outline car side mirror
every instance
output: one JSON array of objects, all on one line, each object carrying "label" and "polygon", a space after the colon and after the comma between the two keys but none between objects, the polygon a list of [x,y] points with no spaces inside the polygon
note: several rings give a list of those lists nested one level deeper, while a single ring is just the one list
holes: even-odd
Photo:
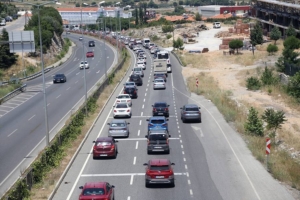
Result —
[{"label": "car side mirror", "polygon": [[113,188],[115,188],[115,186],[113,185],[110,186]]},{"label": "car side mirror", "polygon": [[113,142],[117,143],[120,141],[116,140]]},{"label": "car side mirror", "polygon": [[79,189],[83,189],[83,186],[80,186]]},{"label": "car side mirror", "polygon": [[197,107],[200,109],[201,109],[201,107]]},{"label": "car side mirror", "polygon": [[168,107],[170,106],[169,104]]},{"label": "car side mirror", "polygon": [[149,119],[146,119],[146,121],[149,121]]},{"label": "car side mirror", "polygon": [[115,107],[114,105],[113,107]]},{"label": "car side mirror", "polygon": [[154,105],[151,106],[154,107]]},{"label": "car side mirror", "polygon": [[146,163],[144,163],[143,166],[148,166],[148,164]]},{"label": "car side mirror", "polygon": [[175,165],[175,163],[171,163],[171,165]]},{"label": "car side mirror", "polygon": [[168,136],[171,137],[171,135]]},{"label": "car side mirror", "polygon": [[148,135],[145,135],[145,138],[148,138]]}]

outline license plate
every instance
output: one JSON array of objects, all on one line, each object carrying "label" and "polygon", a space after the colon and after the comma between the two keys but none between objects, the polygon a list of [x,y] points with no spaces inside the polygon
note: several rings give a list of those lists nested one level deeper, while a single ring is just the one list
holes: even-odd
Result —
[{"label": "license plate", "polygon": [[163,113],[158,113],[158,115],[163,115]]},{"label": "license plate", "polygon": [[161,147],[153,147],[158,149],[159,148],[163,148]]},{"label": "license plate", "polygon": [[164,176],[156,176],[156,178],[164,178]]},{"label": "license plate", "polygon": [[107,154],[100,154],[100,156],[107,156]]}]

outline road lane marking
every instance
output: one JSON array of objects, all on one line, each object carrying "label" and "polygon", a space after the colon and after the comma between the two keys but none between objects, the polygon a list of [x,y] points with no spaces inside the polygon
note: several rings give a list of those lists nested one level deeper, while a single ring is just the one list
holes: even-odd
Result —
[{"label": "road lane marking", "polygon": [[51,104],[49,103],[46,105],[49,106]]},{"label": "road lane marking", "polygon": [[[125,176],[145,176],[145,173],[117,173],[115,174],[81,174],[80,177],[108,177],[112,176],[110,177]],[[181,173],[174,173],[174,175],[185,175],[186,177],[187,173],[185,172]]]},{"label": "road lane marking", "polygon": [[186,158],[184,156],[183,161],[186,162]]},{"label": "road lane marking", "polygon": [[140,134],[140,130],[138,130],[138,135],[137,133],[138,137]]},{"label": "road lane marking", "polygon": [[78,81],[78,80],[74,83],[76,84]]},{"label": "road lane marking", "polygon": [[79,72],[77,73],[75,74],[78,75],[81,73]]},{"label": "road lane marking", "polygon": [[190,191],[190,195],[193,195],[193,192],[191,188]]},{"label": "road lane marking", "polygon": [[99,69],[96,73],[98,74],[100,71]]},{"label": "road lane marking", "polygon": [[181,148],[183,148],[183,145],[181,145]]},{"label": "road lane marking", "polygon": [[182,140],[180,140],[180,143],[182,143]]},{"label": "road lane marking", "polygon": [[145,98],[147,95],[147,93],[145,93]]},{"label": "road lane marking", "polygon": [[141,112],[141,116],[143,116],[143,112]]},{"label": "road lane marking", "polygon": [[136,147],[134,148],[138,149],[138,141],[136,141]]},{"label": "road lane marking", "polygon": [[69,87],[65,90],[68,90],[72,87]]},{"label": "road lane marking", "polygon": [[36,116],[34,115],[27,120],[29,121]]},{"label": "road lane marking", "polygon": [[139,125],[143,124],[142,123],[142,120],[140,120]]},{"label": "road lane marking", "polygon": [[188,183],[190,186],[191,182],[188,178]]},{"label": "road lane marking", "polygon": [[60,97],[61,95],[61,94],[57,96],[56,99]]},{"label": "road lane marking", "polygon": [[9,137],[17,131],[19,129],[16,129],[11,133],[6,137]]},{"label": "road lane marking", "polygon": [[145,102],[145,97],[143,101]]},{"label": "road lane marking", "polygon": [[188,168],[186,164],[185,167],[186,171]]},{"label": "road lane marking", "polygon": [[146,88],[146,93],[148,90],[148,88]]},{"label": "road lane marking", "polygon": [[133,164],[134,166],[136,163],[136,157],[134,157]]},{"label": "road lane marking", "polygon": [[181,137],[181,135],[178,136]]},{"label": "road lane marking", "polygon": [[142,109],[144,109],[144,105],[143,103]]},{"label": "road lane marking", "polygon": [[182,152],[183,156],[185,153],[183,150]]},{"label": "road lane marking", "polygon": [[5,107],[13,109],[14,108],[16,107],[13,107],[1,105],[1,107]]},{"label": "road lane marking", "polygon": [[129,197],[128,195],[127,200],[130,200],[130,196]]},{"label": "road lane marking", "polygon": [[189,177],[189,173],[187,172],[186,171],[186,176]]},{"label": "road lane marking", "polygon": [[200,127],[199,131],[200,129],[200,136],[203,137],[204,137],[204,135]]}]

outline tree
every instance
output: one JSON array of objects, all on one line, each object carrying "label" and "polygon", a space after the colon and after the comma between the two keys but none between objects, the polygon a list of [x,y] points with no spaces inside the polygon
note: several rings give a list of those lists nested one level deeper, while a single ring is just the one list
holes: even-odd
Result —
[{"label": "tree", "polygon": [[139,19],[140,25],[142,25],[144,20],[144,15],[142,6],[140,4],[139,11]]},{"label": "tree", "polygon": [[246,86],[248,90],[256,90],[260,89],[261,85],[261,84],[258,78],[254,77],[250,76],[252,77],[247,78],[246,82]]},{"label": "tree", "polygon": [[278,47],[274,44],[273,46],[273,44],[269,44],[267,48],[267,53],[268,51],[269,55],[273,55],[274,53],[278,51]]},{"label": "tree", "polygon": [[247,116],[247,121],[244,125],[244,126],[246,133],[257,136],[262,136],[264,135],[263,130],[263,124],[262,120],[258,117],[258,113],[252,106],[249,111],[248,118]]},{"label": "tree", "polygon": [[77,2],[75,6],[76,7],[80,7],[80,3]]},{"label": "tree", "polygon": [[163,28],[162,29],[163,33],[173,32],[174,30],[174,29],[173,25],[166,25],[161,27]]},{"label": "tree", "polygon": [[270,38],[275,41],[274,43],[276,46],[276,41],[280,39],[281,35],[281,33],[278,27],[276,25],[272,30],[270,34]]},{"label": "tree", "polygon": [[291,22],[286,32],[286,36],[288,37],[292,36],[296,36],[297,34],[297,33],[295,29],[296,28],[294,28],[292,23]]},{"label": "tree", "polygon": [[300,55],[299,53],[294,51],[295,50],[299,48],[300,48],[300,40],[298,39],[294,36],[289,36],[284,42],[284,48],[282,54],[284,58],[284,64],[297,64],[299,60],[299,59],[296,58]]},{"label": "tree", "polygon": [[243,41],[236,39],[232,40],[229,42],[229,47],[232,49],[237,50],[237,54],[238,53],[238,49],[242,47],[243,47]]},{"label": "tree", "polygon": [[298,102],[300,102],[300,71],[298,71],[295,75],[291,77],[289,82],[288,84],[287,91],[290,96],[292,96],[297,99]]},{"label": "tree", "polygon": [[173,6],[175,7],[179,5],[178,4],[177,2],[173,2]]},{"label": "tree", "polygon": [[[0,44],[0,69],[6,69],[10,67],[14,64],[16,63],[17,59],[18,56],[13,53],[10,53],[10,50],[8,42],[7,44]],[[0,36],[0,40],[3,41],[9,41],[9,38],[8,33],[5,28],[3,29],[2,30],[2,35]]]},{"label": "tree", "polygon": [[185,3],[181,0],[179,1],[179,5],[183,5]]},{"label": "tree", "polygon": [[195,20],[197,21],[201,21],[202,19],[202,15],[201,17],[200,13],[197,12],[195,16]]},{"label": "tree", "polygon": [[[261,26],[262,25],[258,22],[257,22],[254,27],[255,28],[251,29],[250,34],[250,43],[251,43],[253,47],[257,45],[258,44],[262,44],[263,42],[263,32]],[[252,48],[253,53],[254,55],[254,48]]]},{"label": "tree", "polygon": [[278,82],[277,78],[274,75],[272,69],[268,69],[266,66],[265,69],[260,79],[263,85],[270,85],[274,84]]},{"label": "tree", "polygon": [[137,7],[136,9],[135,7],[135,25],[138,26],[139,24],[138,11]]},{"label": "tree", "polygon": [[176,50],[177,47],[177,49],[182,47],[184,43],[182,39],[181,38],[177,38],[177,40],[173,42],[173,46]]},{"label": "tree", "polygon": [[280,56],[275,64],[275,65],[277,69],[277,71],[282,72],[284,72],[285,68],[284,61],[284,57],[282,56]]},{"label": "tree", "polygon": [[280,129],[282,125],[286,121],[288,121],[285,118],[285,113],[282,111],[276,111],[272,108],[267,108],[262,116],[262,119],[267,123],[267,127],[266,125],[267,130],[273,130],[274,136],[275,138],[277,129]]}]

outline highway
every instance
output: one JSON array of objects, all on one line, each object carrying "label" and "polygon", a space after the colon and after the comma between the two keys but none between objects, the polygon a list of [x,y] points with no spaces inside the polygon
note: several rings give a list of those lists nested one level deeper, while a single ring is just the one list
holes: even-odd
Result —
[{"label": "highway", "polygon": [[[116,159],[101,159],[93,160],[92,155],[93,141],[100,136],[108,136],[108,124],[112,119],[112,109],[117,95],[122,92],[124,83],[132,71],[128,72],[122,82],[116,89],[100,116],[86,141],[81,148],[70,169],[66,174],[53,199],[58,200],[78,199],[80,192],[79,186],[83,186],[87,182],[106,181],[115,186],[115,199],[130,200],[186,200],[190,199],[201,200],[267,200],[287,200],[293,198],[284,187],[277,182],[251,154],[242,138],[224,119],[215,106],[207,99],[191,94],[187,90],[181,72],[182,68],[172,54],[171,60],[172,64],[172,72],[168,77],[166,90],[152,90],[153,73],[151,65],[152,57],[148,52],[147,67],[143,80],[144,84],[138,87],[138,99],[133,99],[132,112],[132,117],[125,120],[129,123],[130,131],[130,138],[118,139],[118,149],[119,153]],[[152,115],[152,104],[157,101],[165,101],[170,104],[169,131],[171,135],[170,145],[171,150],[169,155],[147,155],[146,144],[147,123],[146,119]],[[159,186],[151,188],[145,188],[145,168],[143,164],[152,158],[167,158],[174,162],[175,184],[174,188]],[[202,123],[183,123],[180,119],[180,107],[187,103],[198,104],[202,109]],[[132,66],[136,63],[133,53]]]},{"label": "highway", "polygon": [[2,31],[5,27],[6,31],[10,32],[11,31],[22,31],[24,29],[25,21],[25,16],[23,16],[25,15],[21,16],[17,19],[12,22],[8,22],[7,21],[6,26],[0,26],[0,32],[2,32]]},{"label": "highway", "polygon": [[[42,88],[42,76],[31,81],[25,82],[28,86],[27,91],[0,105],[0,158],[1,162],[0,169],[0,197],[5,192],[36,157],[40,151],[44,148],[46,144],[45,140],[46,130],[45,121],[44,102]],[[84,100],[85,91],[84,88],[84,70],[79,70],[79,62],[82,60],[83,52],[82,42],[78,40],[79,36],[71,34],[67,36],[76,43],[76,47],[73,49],[73,53],[69,60],[59,67],[52,70],[45,75],[49,127],[50,133],[50,138],[53,138],[55,133],[63,126],[65,121],[73,113],[73,110],[77,109]],[[96,47],[88,47],[88,42],[90,39],[85,37],[85,44],[84,57],[87,50],[92,50],[95,54],[94,58],[86,58],[91,68],[86,70],[87,90],[90,91],[105,74],[104,58],[104,51],[106,55],[107,70],[116,64],[116,51],[107,45],[105,51],[103,43],[96,40]],[[52,76],[57,73],[65,73],[68,82],[64,83],[53,84]]]}]

